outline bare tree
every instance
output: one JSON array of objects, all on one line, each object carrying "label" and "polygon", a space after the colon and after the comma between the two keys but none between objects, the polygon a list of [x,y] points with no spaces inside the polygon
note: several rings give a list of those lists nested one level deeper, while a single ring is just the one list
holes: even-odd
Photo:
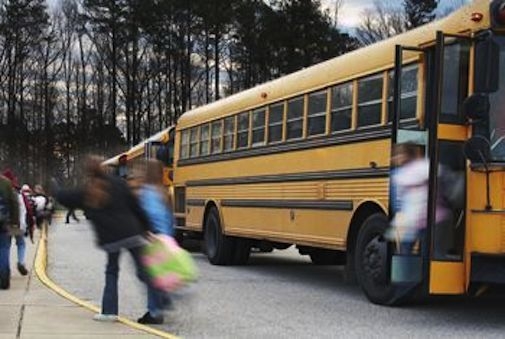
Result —
[{"label": "bare tree", "polygon": [[402,8],[392,6],[390,2],[386,1],[380,2],[375,0],[373,8],[365,9],[362,13],[362,20],[356,32],[358,38],[362,44],[368,45],[376,42],[396,35],[405,31],[405,16]]}]

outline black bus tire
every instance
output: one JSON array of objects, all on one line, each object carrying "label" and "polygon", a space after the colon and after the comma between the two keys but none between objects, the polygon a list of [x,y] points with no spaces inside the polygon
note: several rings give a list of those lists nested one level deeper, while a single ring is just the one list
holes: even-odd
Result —
[{"label": "black bus tire", "polygon": [[376,213],[367,218],[359,231],[356,243],[354,261],[356,278],[361,288],[369,300],[373,303],[383,305],[390,305],[394,302],[395,288],[391,283],[389,270],[390,261],[387,241],[384,239],[383,235],[389,225],[388,219],[384,214]]},{"label": "black bus tire", "polygon": [[226,265],[231,264],[233,247],[233,238],[227,236],[223,234],[217,209],[213,207],[208,214],[205,223],[204,240],[206,252],[209,262],[215,265]]}]

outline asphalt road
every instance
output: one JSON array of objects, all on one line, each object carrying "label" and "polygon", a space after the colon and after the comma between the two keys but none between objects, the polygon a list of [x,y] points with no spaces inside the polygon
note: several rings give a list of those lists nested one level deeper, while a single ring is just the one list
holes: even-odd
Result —
[{"label": "asphalt road", "polygon": [[[210,265],[204,255],[198,252],[192,252],[200,270],[200,280],[174,295],[174,310],[166,312],[164,325],[157,327],[185,338],[408,338],[446,338],[505,337],[505,299],[496,297],[431,299],[420,304],[397,308],[376,306],[368,302],[357,286],[348,285],[344,281],[342,267],[312,266],[308,257],[300,255],[293,249],[265,254],[252,254],[249,265],[240,267],[223,267]],[[104,281],[105,254],[94,245],[91,227],[86,221],[66,225],[57,222],[51,226],[49,233],[49,275],[58,284],[82,299],[89,300],[99,305]],[[125,252],[121,260],[120,287],[120,313],[135,320],[145,312],[145,289],[136,279],[130,257]]]}]

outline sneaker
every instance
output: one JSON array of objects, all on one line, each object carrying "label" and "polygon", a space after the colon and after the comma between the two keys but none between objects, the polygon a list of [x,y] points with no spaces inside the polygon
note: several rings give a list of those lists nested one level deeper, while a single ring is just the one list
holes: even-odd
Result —
[{"label": "sneaker", "polygon": [[17,264],[17,268],[20,274],[24,276],[26,276],[28,274],[28,270],[27,269],[23,264],[19,263]]},{"label": "sneaker", "polygon": [[93,320],[103,322],[114,322],[118,321],[118,316],[114,314],[106,314],[98,313],[93,316]]},{"label": "sneaker", "polygon": [[163,316],[161,315],[155,317],[151,316],[150,312],[146,312],[142,317],[137,320],[138,323],[143,324],[162,324],[164,320]]},{"label": "sneaker", "polygon": [[6,290],[10,288],[10,272],[3,272],[5,273],[0,273],[0,289]]}]

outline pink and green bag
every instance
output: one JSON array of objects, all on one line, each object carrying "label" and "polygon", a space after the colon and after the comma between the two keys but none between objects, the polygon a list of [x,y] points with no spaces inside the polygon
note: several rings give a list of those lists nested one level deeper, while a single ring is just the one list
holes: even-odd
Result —
[{"label": "pink and green bag", "polygon": [[189,253],[178,245],[176,241],[171,237],[166,235],[157,234],[143,250],[141,260],[152,283],[155,288],[168,292],[172,292],[192,281],[196,280],[197,276],[197,269],[193,259]]}]

